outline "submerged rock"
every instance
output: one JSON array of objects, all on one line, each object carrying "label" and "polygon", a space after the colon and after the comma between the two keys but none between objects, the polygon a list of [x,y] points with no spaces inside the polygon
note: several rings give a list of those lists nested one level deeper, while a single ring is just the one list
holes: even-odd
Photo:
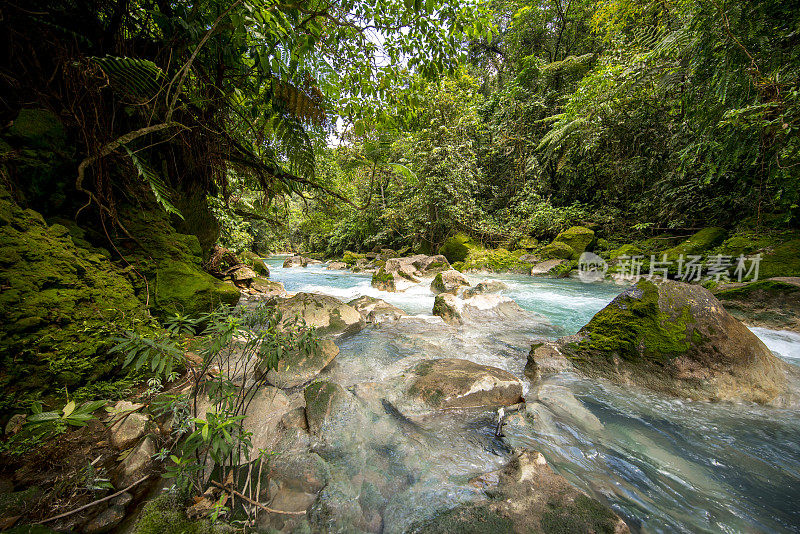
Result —
[{"label": "submerged rock", "polygon": [[536,321],[544,324],[548,324],[544,318],[530,313],[523,309],[512,299],[506,296],[494,294],[480,294],[462,299],[448,293],[441,293],[435,297],[432,314],[439,316],[447,323],[453,325],[459,325],[469,322],[474,323],[489,322],[499,320],[517,320]]},{"label": "submerged rock", "polygon": [[308,264],[308,259],[300,256],[292,256],[285,259],[283,264],[283,268],[306,267]]},{"label": "submerged rock", "polygon": [[459,272],[453,269],[437,273],[430,286],[431,290],[434,294],[445,293],[457,293],[460,287],[469,286],[469,282],[465,276]]},{"label": "submerged rock", "polygon": [[360,331],[365,325],[364,321],[358,311],[332,296],[300,292],[290,298],[281,300],[277,304],[278,309],[282,312],[284,324],[294,321],[296,317],[304,321],[306,325],[315,327],[320,335],[348,335]]},{"label": "submerged rock", "polygon": [[430,407],[438,409],[452,408],[494,407],[515,404],[522,400],[522,383],[513,375],[504,370],[459,359],[423,360],[408,371],[414,377],[407,390],[409,397],[420,401]]},{"label": "submerged rock", "polygon": [[378,324],[389,321],[394,321],[402,317],[407,315],[403,310],[380,299],[364,295],[347,303],[359,312],[367,323]]},{"label": "submerged rock", "polygon": [[319,341],[317,349],[308,354],[299,350],[295,350],[283,355],[277,364],[277,368],[269,370],[266,377],[269,383],[280,388],[291,388],[306,384],[315,378],[339,353],[339,349],[330,339],[324,339]]},{"label": "submerged rock", "polygon": [[473,485],[484,490],[486,496],[482,499],[462,504],[452,509],[440,512],[431,519],[421,521],[411,527],[408,531],[423,534],[437,534],[484,533],[488,534],[553,533],[604,533],[623,534],[629,532],[628,525],[608,507],[589,497],[571,485],[561,476],[554,473],[541,453],[522,449],[503,470],[485,474],[473,480]]},{"label": "submerged rock", "polygon": [[465,289],[462,294],[463,298],[467,299],[477,295],[492,293],[496,293],[508,289],[508,286],[503,282],[496,280],[481,282],[472,287]]},{"label": "submerged rock", "polygon": [[641,280],[618,296],[574,336],[560,340],[558,347],[561,353],[571,359],[577,369],[592,376],[603,376],[624,384],[632,384],[668,393],[697,399],[758,402],[783,405],[791,402],[788,389],[787,365],[776,357],[746,326],[729,314],[709,291],[700,286],[671,281],[655,281]]}]

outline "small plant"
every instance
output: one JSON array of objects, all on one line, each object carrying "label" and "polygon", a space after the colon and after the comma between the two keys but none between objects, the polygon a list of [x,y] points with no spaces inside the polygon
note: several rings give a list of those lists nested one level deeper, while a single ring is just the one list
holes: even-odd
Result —
[{"label": "small plant", "polygon": [[41,403],[35,402],[32,406],[32,413],[28,418],[22,429],[29,429],[43,435],[55,435],[64,431],[69,426],[86,426],[93,417],[93,412],[106,404],[105,400],[85,402],[78,407],[74,401],[70,401],[59,411],[43,412]]}]

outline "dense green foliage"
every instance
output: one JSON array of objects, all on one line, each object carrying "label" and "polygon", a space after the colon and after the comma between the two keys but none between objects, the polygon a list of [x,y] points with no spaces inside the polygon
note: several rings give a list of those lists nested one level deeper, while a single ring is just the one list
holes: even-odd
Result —
[{"label": "dense green foliage", "polygon": [[413,245],[421,252],[436,251],[449,235],[465,233],[484,244],[514,249],[519,241],[533,235],[548,240],[571,225],[594,223],[612,232],[679,229],[714,225],[729,226],[746,218],[756,229],[797,227],[798,219],[800,147],[798,13],[784,2],[765,0],[746,3],[683,0],[641,2],[637,1],[497,1],[489,3],[497,36],[470,40],[470,60],[454,74],[430,80],[415,77],[401,94],[410,104],[364,130],[345,130],[343,143],[324,150],[321,177],[327,185],[353,201],[356,206],[322,200],[290,207],[291,245],[333,254],[379,246]]}]

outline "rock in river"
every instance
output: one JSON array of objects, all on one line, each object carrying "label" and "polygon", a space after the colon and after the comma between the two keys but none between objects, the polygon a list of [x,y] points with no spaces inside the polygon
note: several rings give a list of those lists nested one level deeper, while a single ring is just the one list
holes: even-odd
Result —
[{"label": "rock in river", "polygon": [[284,323],[292,322],[296,316],[305,321],[306,325],[315,327],[320,335],[352,334],[361,330],[365,324],[361,314],[353,308],[331,296],[300,292],[292,297],[278,302],[277,307],[282,312]]},{"label": "rock in river", "polygon": [[577,369],[591,376],[602,376],[623,384],[630,384],[694,399],[756,402],[765,404],[788,405],[796,403],[795,395],[790,392],[789,383],[795,381],[790,366],[777,358],[746,326],[729,314],[708,290],[700,286],[671,281],[640,280],[617,297],[574,336],[560,340],[558,351],[571,360]]},{"label": "rock in river", "polygon": [[315,378],[339,353],[339,348],[329,339],[321,339],[316,350],[309,353],[299,350],[295,350],[286,354],[278,361],[277,368],[270,370],[267,374],[267,381],[280,388],[291,388],[306,384]]}]

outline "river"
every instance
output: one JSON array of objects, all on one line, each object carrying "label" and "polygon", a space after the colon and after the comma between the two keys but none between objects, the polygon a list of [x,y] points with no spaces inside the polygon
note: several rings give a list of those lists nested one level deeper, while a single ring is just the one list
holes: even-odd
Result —
[{"label": "river", "polygon": [[[469,496],[459,489],[468,478],[505,464],[512,446],[526,446],[542,452],[554,469],[580,488],[611,506],[637,532],[799,532],[800,524],[800,413],[758,406],[696,402],[616,387],[609,383],[565,375],[549,380],[555,388],[567,388],[581,403],[581,411],[555,410],[537,424],[508,427],[503,442],[493,437],[493,413],[449,414],[430,418],[424,423],[437,437],[436,443],[419,447],[400,461],[406,468],[426,471],[416,484],[427,488],[388,505],[383,524],[394,524],[397,531],[438,508]],[[347,386],[379,381],[398,372],[414,358],[462,358],[508,370],[529,384],[522,374],[532,338],[573,334],[620,292],[621,287],[608,283],[585,284],[573,279],[547,279],[516,275],[468,275],[472,282],[491,278],[503,281],[509,288],[503,292],[527,310],[544,317],[545,321],[522,320],[451,328],[430,315],[434,299],[426,281],[403,292],[389,293],[370,287],[371,274],[327,270],[318,265],[301,268],[282,269],[283,256],[267,259],[272,279],[283,282],[287,291],[324,293],[346,301],[364,295],[378,297],[405,310],[412,318],[367,328],[348,338],[336,340],[342,352],[322,376]],[[771,350],[790,363],[800,364],[800,334],[752,328]]]}]

